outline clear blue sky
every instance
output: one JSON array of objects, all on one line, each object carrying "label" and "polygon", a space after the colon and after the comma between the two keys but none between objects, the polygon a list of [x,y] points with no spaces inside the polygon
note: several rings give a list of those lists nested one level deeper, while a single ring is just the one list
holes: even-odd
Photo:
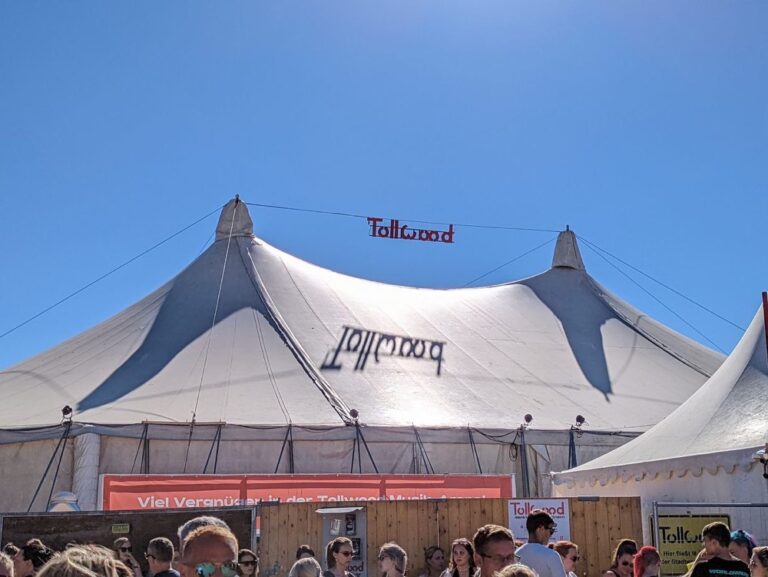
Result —
[{"label": "clear blue sky", "polygon": [[[768,284],[765,225],[768,209],[768,2],[733,2],[359,1],[316,2],[2,2],[0,17],[0,334],[240,193],[246,201],[414,219],[558,229],[566,226],[741,325],[749,323]],[[457,287],[554,236],[546,233],[458,229],[454,246],[369,239],[365,221],[252,208],[257,234],[282,249],[332,269],[387,282],[440,287]],[[0,368],[42,351],[125,308],[179,272],[209,241],[217,217],[211,217],[158,249],[0,341]],[[583,245],[588,271],[603,284],[649,314],[700,341],[701,337]],[[731,350],[741,333],[629,270],[650,291],[724,349]],[[549,268],[551,244],[483,279],[489,284],[518,279]]]}]

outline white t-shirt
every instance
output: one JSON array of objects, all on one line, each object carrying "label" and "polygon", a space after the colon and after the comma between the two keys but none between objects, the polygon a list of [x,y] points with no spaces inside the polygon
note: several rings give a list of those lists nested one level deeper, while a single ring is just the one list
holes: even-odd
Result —
[{"label": "white t-shirt", "polygon": [[566,577],[566,575],[561,556],[556,551],[538,543],[526,543],[518,549],[516,553],[520,558],[520,563],[527,566],[532,569],[541,577]]}]

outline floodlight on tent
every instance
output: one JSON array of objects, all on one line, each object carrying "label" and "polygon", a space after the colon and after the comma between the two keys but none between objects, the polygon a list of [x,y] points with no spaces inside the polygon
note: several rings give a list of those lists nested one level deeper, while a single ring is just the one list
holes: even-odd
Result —
[{"label": "floodlight on tent", "polygon": [[73,409],[68,405],[66,405],[61,409],[62,417],[62,423],[64,423],[71,422],[73,413]]},{"label": "floodlight on tent", "polygon": [[524,419],[524,423],[520,424],[522,429],[527,429],[530,424],[533,420],[533,416],[530,414],[525,414]]},{"label": "floodlight on tent", "polygon": [[762,463],[763,467],[763,477],[768,480],[768,441],[764,448],[757,451],[753,455],[753,460]]}]

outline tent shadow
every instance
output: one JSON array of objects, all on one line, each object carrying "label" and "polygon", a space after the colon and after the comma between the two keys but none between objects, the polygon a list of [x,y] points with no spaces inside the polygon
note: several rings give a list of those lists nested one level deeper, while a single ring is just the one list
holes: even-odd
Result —
[{"label": "tent shadow", "polygon": [[171,281],[172,287],[165,297],[148,333],[137,350],[100,384],[78,403],[78,411],[93,409],[116,401],[145,384],[157,375],[182,351],[195,340],[204,335],[214,326],[242,309],[251,309],[272,325],[272,320],[256,291],[235,246],[230,249],[229,260],[222,286],[222,292],[215,322],[213,320],[221,276],[220,263],[224,262],[225,242],[217,242],[191,265]]},{"label": "tent shadow", "polygon": [[[608,402],[613,393],[604,350],[601,328],[607,321],[615,318],[615,313],[604,303],[596,297],[586,272],[565,268],[554,268],[546,273],[521,282],[532,290],[544,305],[548,307],[559,320],[572,353],[584,377],[591,386],[602,393]],[[578,275],[578,279],[566,278],[561,275]],[[551,275],[555,275],[556,279],[552,280]]]}]

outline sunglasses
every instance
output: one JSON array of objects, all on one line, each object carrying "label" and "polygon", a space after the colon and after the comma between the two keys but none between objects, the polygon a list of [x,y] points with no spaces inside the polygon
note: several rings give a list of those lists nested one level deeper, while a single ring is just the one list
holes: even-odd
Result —
[{"label": "sunglasses", "polygon": [[570,557],[570,560],[574,562],[578,562],[581,558],[581,557],[577,555],[573,557]]},{"label": "sunglasses", "polygon": [[195,574],[199,577],[212,577],[218,567],[224,577],[235,577],[237,574],[237,564],[234,560],[221,563],[203,562],[196,564],[194,568]]},{"label": "sunglasses", "polygon": [[132,547],[121,547],[118,549],[122,552],[130,552],[132,551]]},{"label": "sunglasses", "polygon": [[149,553],[145,553],[144,556],[147,559],[155,559],[157,558],[153,555]]},{"label": "sunglasses", "polygon": [[555,525],[545,528],[552,534],[554,534],[557,530],[557,525]]},{"label": "sunglasses", "polygon": [[627,566],[631,565],[631,562],[627,561],[624,561],[620,563],[623,566]]},{"label": "sunglasses", "polygon": [[352,553],[354,552],[346,550],[344,551],[339,551],[339,555],[340,554],[346,557],[350,557],[354,554]]},{"label": "sunglasses", "polygon": [[257,565],[255,560],[245,560],[239,562],[240,565],[253,566]]}]

